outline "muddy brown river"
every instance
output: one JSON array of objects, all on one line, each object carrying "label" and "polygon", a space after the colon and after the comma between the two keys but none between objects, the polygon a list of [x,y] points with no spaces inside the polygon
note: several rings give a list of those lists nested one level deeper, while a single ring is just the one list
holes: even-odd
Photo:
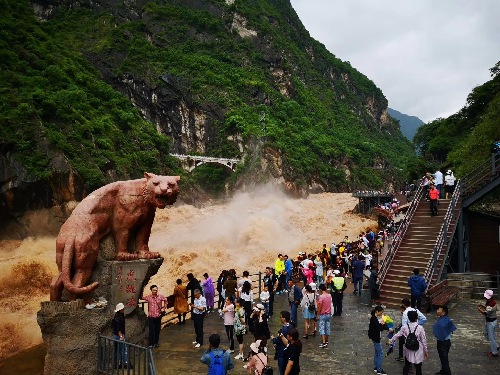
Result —
[{"label": "muddy brown river", "polygon": [[[160,291],[167,295],[172,293],[176,278],[186,279],[185,275],[190,272],[200,279],[205,271],[215,279],[221,269],[235,268],[239,275],[245,269],[254,274],[268,265],[273,265],[278,253],[286,253],[294,258],[299,251],[319,251],[324,243],[339,242],[346,235],[353,239],[360,231],[377,224],[371,220],[365,219],[351,213],[357,202],[349,193],[328,193],[311,195],[304,199],[292,199],[271,187],[263,187],[250,193],[241,193],[223,203],[207,204],[202,208],[177,203],[173,206],[157,212],[150,240],[150,249],[161,253],[165,260],[158,274],[154,276],[151,282],[159,285]],[[50,281],[57,271],[55,260],[55,237],[58,229],[46,223],[58,222],[50,217],[50,212],[31,213],[30,224],[34,232],[46,233],[20,241],[0,240],[0,317],[0,359],[9,357],[42,343],[41,333],[36,321],[36,314],[40,307],[40,302],[49,299],[48,290]]]}]

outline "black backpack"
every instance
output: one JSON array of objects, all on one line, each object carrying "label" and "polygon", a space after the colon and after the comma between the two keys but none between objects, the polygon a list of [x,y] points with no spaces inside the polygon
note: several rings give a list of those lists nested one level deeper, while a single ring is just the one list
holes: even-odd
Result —
[{"label": "black backpack", "polygon": [[419,343],[417,337],[415,333],[418,327],[418,325],[416,326],[414,331],[412,333],[409,326],[409,324],[407,324],[409,332],[408,336],[406,338],[405,342],[405,346],[408,350],[413,351],[417,351],[419,348]]}]

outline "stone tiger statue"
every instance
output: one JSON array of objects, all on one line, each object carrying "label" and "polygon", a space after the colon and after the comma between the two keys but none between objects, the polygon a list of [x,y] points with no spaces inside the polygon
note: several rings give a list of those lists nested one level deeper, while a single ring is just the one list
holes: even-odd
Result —
[{"label": "stone tiger statue", "polygon": [[[81,201],[61,228],[56,241],[56,260],[59,272],[50,285],[50,301],[61,301],[62,294],[65,287],[72,297],[89,293],[97,288],[98,283],[94,282],[89,285],[85,285],[89,280],[98,257],[100,241],[109,234],[113,236],[117,253],[117,260],[151,259],[160,257],[159,253],[149,251],[148,243],[157,207],[162,209],[175,203],[179,190],[178,183],[180,176],[163,176],[145,172],[145,178],[141,179],[115,182],[104,186],[93,192]],[[135,246],[135,253],[129,253],[127,248],[131,241]]]}]

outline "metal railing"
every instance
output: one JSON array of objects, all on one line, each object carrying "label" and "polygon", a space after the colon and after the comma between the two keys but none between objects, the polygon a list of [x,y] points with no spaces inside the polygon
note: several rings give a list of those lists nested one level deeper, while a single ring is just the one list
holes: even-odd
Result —
[{"label": "metal railing", "polygon": [[[461,180],[459,180],[455,186],[449,205],[435,243],[431,257],[428,262],[426,269],[423,275],[427,285],[427,290],[429,287],[433,277],[437,270],[438,262],[440,256],[443,249],[448,248],[450,237],[448,234],[452,220],[455,220],[455,226],[460,213],[457,214],[456,209],[457,205],[460,200],[461,190]],[[439,271],[438,278],[441,273],[445,262],[444,261]]]},{"label": "metal railing", "polygon": [[467,196],[475,192],[481,187],[490,181],[494,177],[500,173],[500,154],[494,153],[491,157],[486,160],[472,171],[461,179],[462,181],[462,192],[463,196]]},{"label": "metal railing", "polygon": [[421,183],[418,188],[407,212],[403,220],[403,222],[394,236],[392,242],[389,246],[389,248],[386,256],[381,264],[379,274],[379,285],[382,285],[386,276],[393,259],[404,237],[412,219],[424,194],[425,188]]},{"label": "metal railing", "polygon": [[138,375],[156,375],[156,371],[151,348],[141,346],[99,334],[98,339],[97,368],[97,374]]}]

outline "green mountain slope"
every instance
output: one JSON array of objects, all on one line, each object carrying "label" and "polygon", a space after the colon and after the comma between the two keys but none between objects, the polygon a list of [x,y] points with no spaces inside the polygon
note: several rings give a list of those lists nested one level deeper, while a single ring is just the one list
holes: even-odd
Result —
[{"label": "green mountain slope", "polygon": [[432,160],[446,168],[452,168],[457,176],[462,176],[490,157],[492,143],[500,138],[500,61],[491,70],[492,79],[482,85],[475,87],[467,98],[467,104],[457,113],[447,118],[439,118],[419,128],[414,140],[421,152],[422,156],[428,160]]},{"label": "green mountain slope", "polygon": [[[172,174],[177,164],[168,157],[169,151],[227,157],[245,157],[245,163],[231,178],[234,183],[243,178],[259,180],[262,171],[304,188],[318,185],[329,191],[365,187],[380,187],[413,156],[412,146],[401,134],[398,124],[386,115],[387,101],[380,90],[366,77],[331,54],[305,30],[288,0],[266,0],[115,1],[111,0],[95,1],[2,0],[0,115],[1,120],[0,157],[8,166],[18,163],[23,171],[22,181],[48,180],[58,172],[53,159],[63,156],[90,190],[114,179],[140,176],[144,170]],[[20,174],[12,172],[3,182],[21,179]],[[206,180],[211,173],[200,173]]]}]

